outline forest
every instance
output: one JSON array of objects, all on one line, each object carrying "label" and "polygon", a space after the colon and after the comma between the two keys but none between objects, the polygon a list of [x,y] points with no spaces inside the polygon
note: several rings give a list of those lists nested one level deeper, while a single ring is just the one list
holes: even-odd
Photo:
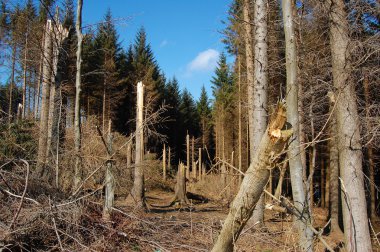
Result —
[{"label": "forest", "polygon": [[81,0],[0,0],[0,251],[238,251],[380,251],[380,175],[380,2],[376,0],[227,0],[228,11],[220,21],[224,28],[218,31],[225,50],[220,53],[211,80],[204,84],[197,99],[175,76],[167,76],[156,57],[149,40],[149,30],[142,25],[127,47],[118,31],[119,22],[131,22],[132,16],[116,18],[110,9],[97,9],[105,17],[96,23],[84,24],[83,8],[95,3]]}]

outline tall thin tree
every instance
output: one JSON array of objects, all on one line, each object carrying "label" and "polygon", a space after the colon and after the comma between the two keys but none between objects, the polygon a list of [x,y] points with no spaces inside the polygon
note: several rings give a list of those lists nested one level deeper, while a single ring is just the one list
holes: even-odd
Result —
[{"label": "tall thin tree", "polygon": [[341,0],[329,0],[330,35],[330,39],[332,62],[332,67],[333,83],[337,92],[336,107],[337,131],[338,139],[339,162],[342,190],[342,203],[344,231],[347,251],[372,251],[371,240],[368,223],[367,208],[363,177],[362,160],[362,146],[360,142],[360,125],[355,91],[351,77],[352,65],[350,58],[350,51],[349,46],[350,40],[345,1]]},{"label": "tall thin tree", "polygon": [[77,58],[76,63],[76,84],[75,105],[75,109],[74,130],[75,138],[74,142],[76,159],[75,157],[74,184],[74,188],[77,188],[81,180],[81,158],[80,154],[81,146],[81,129],[80,125],[81,125],[80,109],[81,79],[81,74],[82,52],[82,43],[83,39],[82,30],[82,14],[83,0],[78,0],[77,5],[76,33],[77,37],[77,50],[76,54]]},{"label": "tall thin tree", "polygon": [[286,99],[287,105],[287,114],[288,122],[292,125],[293,131],[293,136],[290,142],[288,154],[293,197],[295,206],[300,213],[303,213],[304,220],[296,219],[296,224],[299,230],[299,245],[303,251],[313,251],[313,231],[310,229],[311,221],[306,193],[303,184],[303,169],[300,152],[299,120],[298,103],[297,65],[296,41],[295,40],[294,24],[292,6],[292,0],[283,0],[282,3],[283,19],[285,36],[286,50],[286,67],[287,89],[287,95]]}]

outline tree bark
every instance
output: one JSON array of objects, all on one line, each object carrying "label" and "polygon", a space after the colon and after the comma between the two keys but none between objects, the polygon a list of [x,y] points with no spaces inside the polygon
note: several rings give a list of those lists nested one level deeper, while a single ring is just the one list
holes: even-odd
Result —
[{"label": "tree bark", "polygon": [[164,143],[163,152],[163,157],[162,161],[163,167],[163,180],[166,181],[166,147]]},{"label": "tree bark", "polygon": [[279,180],[276,188],[274,196],[275,196],[275,198],[279,199],[281,194],[282,194],[282,186],[285,175],[288,165],[288,161],[284,161],[284,163],[282,167],[281,167]]},{"label": "tree bark", "polygon": [[354,87],[350,77],[352,69],[348,46],[350,42],[346,9],[344,0],[329,0],[330,6],[329,19],[330,17],[330,40],[332,60],[332,73],[334,86],[337,92],[336,110],[340,174],[342,179],[342,198],[343,220],[345,233],[346,247],[348,251],[372,251],[368,222],[366,200],[364,186],[362,164],[362,146],[360,142],[360,124]]},{"label": "tree bark", "polygon": [[128,141],[130,142],[127,145],[127,167],[129,175],[129,176],[131,179],[132,182],[133,180],[133,175],[132,158],[132,141]]},{"label": "tree bark", "polygon": [[284,107],[280,104],[276,112],[274,119],[264,133],[254,159],[246,172],[238,193],[231,205],[229,213],[223,225],[222,229],[212,250],[213,252],[233,251],[233,247],[243,228],[252,215],[254,208],[260,197],[269,178],[269,172],[268,167],[274,164],[276,158],[284,149],[285,144],[292,133],[292,130],[282,130],[286,122],[286,112]]},{"label": "tree bark", "polygon": [[22,111],[22,117],[23,121],[25,119],[26,111],[26,88],[27,70],[27,61],[28,43],[28,33],[26,33],[25,41],[24,56],[23,73],[23,82],[22,99],[22,106],[23,104]]},{"label": "tree bark", "polygon": [[109,123],[108,141],[108,146],[106,146],[108,150],[107,153],[107,162],[106,166],[107,166],[105,177],[105,196],[104,201],[103,216],[102,216],[104,220],[109,221],[110,221],[113,205],[114,207],[115,180],[113,175],[112,166],[112,162],[111,157],[113,154],[112,144],[113,140],[113,136],[111,132],[111,120]]},{"label": "tree bark", "polygon": [[186,136],[186,153],[187,157],[186,170],[186,179],[190,179],[190,138],[188,133]]},{"label": "tree bark", "polygon": [[[370,217],[372,221],[376,221],[378,218],[376,211],[376,190],[375,185],[376,187],[375,178],[375,167],[373,151],[372,145],[371,143],[367,143],[367,151],[369,170],[369,174],[370,182],[369,180],[370,194]],[[366,120],[366,124],[367,132],[371,132],[372,130],[372,126],[370,120],[370,99],[369,82],[368,73],[364,71],[363,76],[364,74],[364,78],[363,82],[364,86],[365,104]],[[368,136],[366,140],[370,140],[368,138]]]},{"label": "tree bark", "polygon": [[330,233],[341,233],[341,230],[339,226],[339,158],[337,136],[336,112],[335,107],[336,100],[334,94],[331,92],[329,92],[330,107],[329,112],[331,115],[329,126],[329,133],[330,137],[329,144],[330,183],[330,216],[331,224]]},{"label": "tree bark", "polygon": [[75,105],[74,128],[74,147],[75,155],[74,180],[74,189],[76,189],[81,181],[82,174],[81,153],[81,117],[80,113],[81,107],[80,99],[81,95],[81,74],[82,52],[82,43],[83,39],[82,30],[82,14],[83,0],[78,0],[77,5],[77,12],[76,29],[77,41],[76,64],[76,82]]},{"label": "tree bark", "polygon": [[286,101],[288,106],[287,111],[288,122],[292,125],[294,132],[292,140],[290,141],[288,154],[289,160],[289,164],[293,197],[294,204],[298,211],[302,213],[306,221],[304,222],[298,219],[295,219],[295,223],[299,231],[299,245],[302,251],[313,251],[313,232],[308,225],[311,225],[311,221],[308,203],[303,184],[303,168],[300,153],[299,123],[298,104],[297,66],[296,41],[294,29],[292,7],[292,0],[283,0],[282,3],[283,19],[285,36],[286,50],[286,65],[287,87],[287,94]]},{"label": "tree bark", "polygon": [[47,140],[48,122],[49,110],[50,92],[51,80],[52,68],[51,70],[52,58],[52,21],[48,19],[45,28],[45,37],[43,53],[44,57],[43,56],[42,85],[42,96],[40,118],[40,130],[37,161],[37,166],[36,171],[38,177],[45,177],[45,171],[47,159]]},{"label": "tree bark", "polygon": [[[255,27],[254,38],[254,78],[253,87],[254,91],[253,96],[253,125],[249,126],[253,128],[253,133],[251,141],[251,160],[259,148],[259,147],[262,136],[266,130],[267,124],[268,76],[268,55],[267,32],[268,34],[267,25],[267,0],[256,0],[254,3],[254,23]],[[253,219],[254,223],[264,223],[264,197],[261,197],[253,213]]]},{"label": "tree bark", "polygon": [[181,206],[184,204],[189,204],[189,201],[186,195],[186,187],[185,168],[184,166],[181,162],[178,167],[177,178],[177,182],[175,188],[175,194],[173,202],[179,202]]},{"label": "tree bark", "polygon": [[144,184],[144,171],[143,167],[144,151],[144,128],[143,121],[144,99],[144,86],[142,82],[137,83],[137,95],[136,118],[136,135],[135,139],[136,143],[135,158],[135,171],[134,182],[131,194],[135,202],[138,209],[142,209],[146,207],[145,203]]}]

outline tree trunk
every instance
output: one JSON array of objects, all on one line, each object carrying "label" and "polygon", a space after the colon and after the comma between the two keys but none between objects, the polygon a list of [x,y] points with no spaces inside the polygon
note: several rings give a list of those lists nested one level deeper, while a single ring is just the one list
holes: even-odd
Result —
[{"label": "tree trunk", "polygon": [[104,201],[103,216],[102,216],[104,220],[109,221],[110,221],[111,216],[112,208],[114,204],[115,181],[113,174],[112,167],[112,162],[111,158],[113,150],[112,151],[112,146],[113,136],[111,132],[111,121],[109,121],[108,143],[107,150],[108,148],[107,155],[107,162],[106,166],[107,166],[105,177],[105,196]]},{"label": "tree trunk", "polygon": [[198,161],[198,179],[200,182],[202,175],[202,148],[199,148]]},{"label": "tree trunk", "polygon": [[[242,171],[242,115],[241,96],[241,64],[239,55],[237,56],[238,72],[238,168],[241,173]],[[239,185],[241,184],[242,178],[243,177],[240,172],[239,175]]]},{"label": "tree trunk", "polygon": [[185,168],[184,166],[181,162],[178,167],[177,178],[177,182],[175,188],[175,194],[173,202],[179,202],[181,206],[182,205],[185,204],[189,204],[189,201],[186,195],[186,187]]},{"label": "tree trunk", "polygon": [[[40,96],[41,86],[40,88],[41,80],[43,75],[43,71],[44,51],[42,51],[41,56],[41,58],[39,64],[39,68],[37,80],[36,87],[37,91],[35,95],[34,108],[34,119],[37,120],[38,116],[39,107],[40,101]],[[43,42],[43,46],[41,47],[44,47],[45,36],[45,30],[42,38]]]},{"label": "tree trunk", "polygon": [[223,225],[222,229],[212,250],[213,252],[233,251],[233,247],[243,228],[252,215],[254,208],[260,197],[269,178],[269,172],[268,168],[276,161],[272,159],[282,152],[286,143],[292,132],[292,130],[280,130],[284,127],[286,120],[286,112],[284,107],[280,104],[273,120],[264,133],[254,159],[246,172],[239,191],[231,205],[229,213]]},{"label": "tree trunk", "polygon": [[82,43],[83,39],[82,30],[82,14],[83,0],[78,0],[77,5],[77,14],[76,29],[77,41],[76,64],[76,82],[75,105],[74,128],[74,147],[75,155],[74,182],[74,189],[76,189],[81,181],[82,174],[81,153],[81,117],[80,113],[81,109],[80,105],[81,105],[80,101],[81,93],[81,74],[82,52]]},{"label": "tree trunk", "polygon": [[[378,218],[376,211],[376,190],[375,185],[376,187],[375,174],[375,168],[373,150],[372,145],[371,143],[367,143],[367,151],[369,170],[369,174],[370,182],[369,180],[370,194],[370,217],[372,221],[376,221]],[[367,132],[372,132],[372,126],[370,120],[370,103],[371,99],[369,89],[369,81],[367,72],[364,72],[364,78],[363,82],[364,86],[365,104],[366,120],[366,126]],[[368,137],[366,140],[369,141]]]},{"label": "tree trunk", "polygon": [[127,167],[129,175],[129,179],[130,178],[132,182],[133,180],[133,175],[132,158],[132,141],[129,141],[128,145],[127,143]]},{"label": "tree trunk", "polygon": [[38,177],[46,176],[45,171],[47,159],[47,143],[48,121],[49,111],[50,95],[51,77],[52,71],[51,67],[52,61],[52,24],[52,20],[47,20],[45,28],[45,37],[43,53],[43,67],[42,74],[43,72],[42,81],[42,96],[40,118],[40,130],[38,150],[37,163],[37,167],[36,169]]},{"label": "tree trunk", "polygon": [[163,152],[163,160],[162,158],[163,166],[163,180],[166,181],[166,147],[164,143]]},{"label": "tree trunk", "polygon": [[[267,127],[267,123],[268,77],[268,55],[267,32],[268,34],[267,25],[267,0],[256,0],[254,3],[254,23],[255,27],[254,38],[254,80],[253,87],[254,91],[253,98],[253,125],[249,125],[253,128],[253,133],[251,141],[251,160],[259,148],[261,139]],[[262,196],[257,204],[253,214],[253,219],[254,223],[264,223],[264,197]]]},{"label": "tree trunk", "polygon": [[337,139],[338,135],[337,131],[335,103],[336,103],[335,97],[333,93],[329,91],[330,107],[329,112],[331,115],[329,126],[329,134],[330,138],[329,143],[329,155],[330,177],[330,214],[331,224],[330,233],[341,233],[341,230],[339,226],[339,156],[337,143]]},{"label": "tree trunk", "polygon": [[195,150],[194,143],[195,145],[194,135],[192,138],[192,159],[191,157],[192,161],[191,163],[192,165],[192,176],[195,180],[196,178],[196,173],[195,158]]},{"label": "tree trunk", "polygon": [[17,43],[13,42],[12,51],[12,61],[11,78],[9,88],[9,101],[8,106],[9,104],[8,115],[8,122],[9,128],[12,121],[13,111],[13,89],[15,85],[15,74],[16,56],[16,44]]},{"label": "tree trunk", "polygon": [[313,251],[313,232],[307,225],[311,225],[311,221],[308,203],[303,184],[303,168],[300,153],[299,123],[298,104],[297,66],[297,56],[296,51],[294,26],[293,22],[292,5],[291,0],[283,0],[282,3],[283,19],[285,36],[286,50],[286,65],[287,87],[287,95],[286,100],[288,108],[287,111],[288,122],[292,125],[294,132],[293,139],[290,141],[288,155],[294,205],[299,212],[303,213],[306,221],[304,222],[298,219],[295,219],[295,223],[299,231],[299,245],[302,251]]},{"label": "tree trunk", "polygon": [[187,146],[186,151],[187,158],[186,169],[186,179],[190,179],[190,138],[188,133],[186,136],[186,148]]},{"label": "tree trunk", "polygon": [[145,203],[144,186],[144,171],[143,167],[144,149],[144,128],[143,121],[144,99],[144,86],[142,82],[139,82],[137,86],[137,95],[136,118],[136,134],[135,139],[136,143],[135,158],[135,171],[134,182],[131,194],[136,204],[136,208],[142,209],[146,207]]},{"label": "tree trunk", "polygon": [[253,153],[252,149],[254,136],[253,138],[254,131],[253,126],[254,122],[253,113],[254,106],[253,105],[254,93],[253,88],[254,78],[253,80],[254,72],[254,68],[253,64],[254,58],[253,59],[252,38],[251,23],[251,19],[249,15],[250,11],[250,0],[244,0],[243,4],[244,34],[245,53],[246,59],[246,78],[247,82],[248,104],[248,117],[249,141],[250,149],[249,153],[251,154],[249,156],[250,164],[253,160]]},{"label": "tree trunk", "polygon": [[285,175],[288,166],[288,162],[289,161],[285,160],[282,167],[281,167],[279,180],[274,195],[278,200],[282,193],[282,186]]},{"label": "tree trunk", "polygon": [[26,33],[25,41],[24,56],[23,73],[23,82],[22,99],[22,106],[23,104],[22,113],[22,117],[23,121],[25,119],[26,109],[26,88],[27,70],[27,61],[28,43],[28,34]]},{"label": "tree trunk", "polygon": [[170,172],[171,168],[171,149],[169,145],[168,156],[168,163],[167,168]]},{"label": "tree trunk", "polygon": [[345,233],[346,247],[348,251],[372,251],[368,222],[366,200],[364,186],[362,164],[362,147],[360,141],[360,125],[355,92],[353,84],[350,76],[352,69],[348,46],[350,42],[347,17],[345,10],[345,4],[343,0],[330,0],[330,40],[332,60],[332,71],[334,87],[337,91],[336,108],[339,160],[340,171],[342,180],[342,198],[343,220]]}]

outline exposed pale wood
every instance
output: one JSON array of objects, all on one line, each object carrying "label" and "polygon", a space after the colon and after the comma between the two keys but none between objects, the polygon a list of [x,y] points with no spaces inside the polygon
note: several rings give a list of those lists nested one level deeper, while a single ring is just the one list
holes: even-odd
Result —
[{"label": "exposed pale wood", "polygon": [[269,177],[269,168],[275,163],[278,156],[283,150],[286,143],[292,132],[291,130],[281,131],[286,121],[286,112],[284,107],[280,104],[273,120],[266,130],[262,138],[258,149],[255,155],[255,158],[249,167],[242,182],[241,186],[230,208],[229,213],[224,222],[222,229],[212,250],[213,252],[233,251],[233,247],[243,228],[252,215],[255,206],[263,192]]},{"label": "exposed pale wood", "polygon": [[115,179],[113,174],[112,165],[113,167],[112,160],[113,152],[112,145],[113,139],[113,135],[111,131],[111,119],[109,122],[109,126],[107,144],[107,159],[106,166],[105,183],[104,181],[105,187],[104,207],[103,210],[103,219],[107,221],[110,221],[111,217],[112,209],[114,205],[115,183]]},{"label": "exposed pale wood", "polygon": [[191,168],[190,161],[190,137],[188,133],[186,136],[186,153],[187,157],[186,170],[186,179],[190,179],[190,166]]},{"label": "exposed pale wood", "polygon": [[199,152],[198,157],[198,180],[201,180],[202,174],[202,150],[200,147],[198,151]]},{"label": "exposed pale wood", "polygon": [[146,206],[145,202],[144,183],[144,170],[143,166],[144,150],[144,134],[143,136],[144,130],[143,121],[144,99],[144,86],[142,82],[137,83],[137,95],[136,118],[136,135],[135,139],[136,143],[135,157],[135,169],[134,182],[131,194],[136,204],[136,208],[145,208]]},{"label": "exposed pale wood", "polygon": [[189,204],[189,201],[186,194],[186,184],[185,171],[185,167],[181,162],[178,167],[177,178],[177,182],[175,188],[175,194],[173,202],[179,202],[181,206],[182,205],[185,204]]}]

